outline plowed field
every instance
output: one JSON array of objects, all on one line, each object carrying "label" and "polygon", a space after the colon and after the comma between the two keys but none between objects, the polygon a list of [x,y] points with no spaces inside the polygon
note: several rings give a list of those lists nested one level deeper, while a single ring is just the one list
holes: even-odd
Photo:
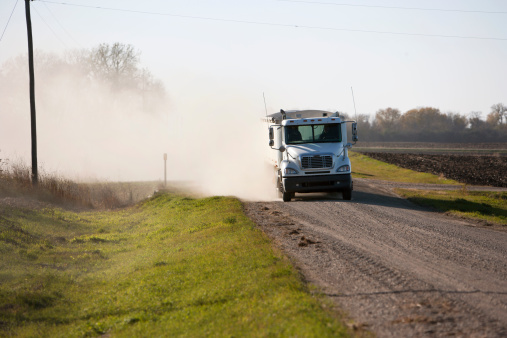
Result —
[{"label": "plowed field", "polygon": [[368,152],[363,154],[375,159],[402,167],[420,172],[431,173],[437,175],[442,175],[446,178],[452,179],[466,184],[475,185],[482,185],[498,187],[507,187],[507,157],[503,156],[456,155],[439,155],[417,154]]}]

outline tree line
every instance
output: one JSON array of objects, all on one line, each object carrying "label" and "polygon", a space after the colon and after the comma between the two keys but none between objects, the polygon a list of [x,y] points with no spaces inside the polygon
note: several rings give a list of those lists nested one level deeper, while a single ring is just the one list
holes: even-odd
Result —
[{"label": "tree line", "polygon": [[[85,163],[90,159],[96,163],[98,159],[119,158],[114,156],[129,148],[141,147],[147,143],[159,129],[154,127],[166,124],[169,108],[169,103],[163,83],[146,68],[141,65],[140,52],[133,45],[118,43],[109,44],[103,43],[87,49],[71,50],[61,53],[49,53],[42,50],[35,50],[34,58],[38,143],[45,157],[62,161],[67,156],[68,162]],[[0,149],[10,155],[29,148],[30,132],[30,109],[27,55],[19,55],[0,64],[0,126]],[[3,152],[0,152],[0,173],[9,167]]]},{"label": "tree line", "polygon": [[409,110],[402,114],[399,109],[389,107],[378,110],[372,119],[369,115],[363,114],[357,116],[358,127],[362,141],[422,142],[507,142],[507,106],[499,103],[492,106],[486,120],[481,119],[481,112],[472,112],[467,116],[456,113],[442,113],[438,108],[430,107],[422,107]]},{"label": "tree line", "polygon": [[[84,96],[98,88],[100,95],[88,98],[91,100],[101,100],[100,96],[108,97],[107,103],[124,100],[128,97],[132,111],[152,113],[167,109],[166,103],[166,92],[162,81],[158,79],[146,68],[141,67],[140,60],[140,51],[131,45],[117,42],[110,44],[104,43],[89,49],[71,50],[62,55],[36,50],[35,57],[35,73],[36,94],[39,98],[37,105],[42,104],[50,92],[58,92],[64,95],[72,90],[71,96]],[[14,104],[13,110],[21,105],[13,101],[24,100],[19,93],[24,94],[22,89],[27,73],[27,63],[25,55],[20,55],[9,60],[0,66],[0,99],[5,98],[4,102]]]}]

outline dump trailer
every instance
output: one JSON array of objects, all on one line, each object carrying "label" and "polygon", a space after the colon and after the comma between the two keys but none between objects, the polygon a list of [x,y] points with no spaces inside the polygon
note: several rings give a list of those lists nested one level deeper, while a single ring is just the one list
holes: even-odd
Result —
[{"label": "dump trailer", "polygon": [[353,144],[347,142],[347,132],[346,123],[352,123],[352,142],[357,142],[357,123],[353,121],[345,121],[336,113],[318,110],[295,110],[287,111],[281,110],[280,112],[266,116],[269,130],[270,161],[274,169],[274,179],[278,193],[284,202],[288,202],[298,193],[323,192],[342,192],[344,199],[349,201],[352,197],[353,183],[351,175],[351,164],[347,153]]}]

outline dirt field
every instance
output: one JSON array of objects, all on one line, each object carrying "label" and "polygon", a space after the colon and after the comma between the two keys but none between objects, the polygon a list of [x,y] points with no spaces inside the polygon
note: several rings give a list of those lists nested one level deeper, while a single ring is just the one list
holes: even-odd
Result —
[{"label": "dirt field", "polygon": [[482,155],[503,156],[507,156],[507,143],[439,143],[407,142],[359,142],[354,148],[355,151],[364,153],[368,152],[397,153],[410,153],[439,155],[444,154],[467,155]]},{"label": "dirt field", "polygon": [[443,143],[409,142],[359,142],[356,147],[375,148],[388,148],[392,149],[394,148],[429,149],[452,149],[469,150],[473,149],[482,150],[489,150],[500,149],[507,150],[507,143]]},{"label": "dirt field", "polygon": [[475,185],[481,185],[499,187],[507,187],[507,157],[503,156],[473,155],[450,155],[452,154],[440,155],[397,153],[375,152],[368,152],[363,154],[375,159],[409,169],[421,172],[425,172],[443,176],[466,184]]}]

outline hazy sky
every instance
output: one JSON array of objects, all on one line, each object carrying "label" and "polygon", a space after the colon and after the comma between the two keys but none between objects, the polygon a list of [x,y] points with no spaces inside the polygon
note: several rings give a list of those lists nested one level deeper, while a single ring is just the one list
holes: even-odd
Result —
[{"label": "hazy sky", "polygon": [[[100,43],[120,42],[135,45],[142,53],[141,62],[165,82],[175,109],[183,109],[189,100],[198,100],[204,110],[209,99],[226,102],[232,96],[240,96],[248,100],[243,107],[240,101],[237,110],[242,114],[261,114],[265,111],[261,93],[265,92],[269,113],[283,109],[303,108],[327,109],[353,112],[350,86],[354,88],[358,113],[374,113],[377,109],[392,106],[403,111],[420,106],[434,106],[445,112],[450,111],[467,114],[471,111],[482,111],[484,117],[490,110],[490,106],[499,102],[507,103],[507,0],[392,1],[384,0],[342,1],[338,0],[310,1],[286,1],[266,0],[246,1],[172,0],[148,1],[110,0],[32,1],[32,14],[35,48],[57,52],[69,49],[93,47]],[[0,45],[0,63],[27,50],[24,10],[24,0],[19,0]],[[17,0],[1,0],[0,5],[0,27],[2,31]],[[491,38],[486,39],[437,37],[428,35]],[[89,7],[100,7],[120,10],[97,9]]]},{"label": "hazy sky", "polygon": [[[141,51],[141,63],[165,84],[170,102],[162,120],[136,115],[129,116],[100,110],[100,95],[80,92],[75,110],[63,93],[68,85],[64,83],[45,91],[52,108],[39,104],[38,114],[39,160],[47,170],[57,170],[82,177],[93,176],[115,180],[145,180],[162,178],[162,153],[169,153],[169,179],[199,179],[215,185],[208,187],[210,192],[241,195],[250,182],[270,182],[270,178],[261,177],[263,152],[268,149],[266,127],[258,122],[265,113],[263,92],[266,98],[268,114],[283,109],[318,109],[354,113],[351,91],[353,86],[358,114],[374,114],[380,108],[393,107],[404,111],[421,106],[433,106],[444,112],[467,114],[480,110],[484,119],[494,103],[507,103],[507,0],[453,0],[437,1],[351,0],[291,1],[261,0],[252,1],[166,0],[130,1],[126,0],[31,1],[34,45],[37,50],[60,53],[71,49],[92,48],[101,43],[119,42],[133,45]],[[0,102],[0,156],[20,157],[29,163],[30,154],[28,90],[26,90],[25,107],[14,112]],[[0,0],[0,28],[2,33],[12,11],[12,17],[0,44],[0,65],[11,58],[27,52],[26,26],[23,0],[11,0]],[[44,83],[36,80],[39,96]]]}]

